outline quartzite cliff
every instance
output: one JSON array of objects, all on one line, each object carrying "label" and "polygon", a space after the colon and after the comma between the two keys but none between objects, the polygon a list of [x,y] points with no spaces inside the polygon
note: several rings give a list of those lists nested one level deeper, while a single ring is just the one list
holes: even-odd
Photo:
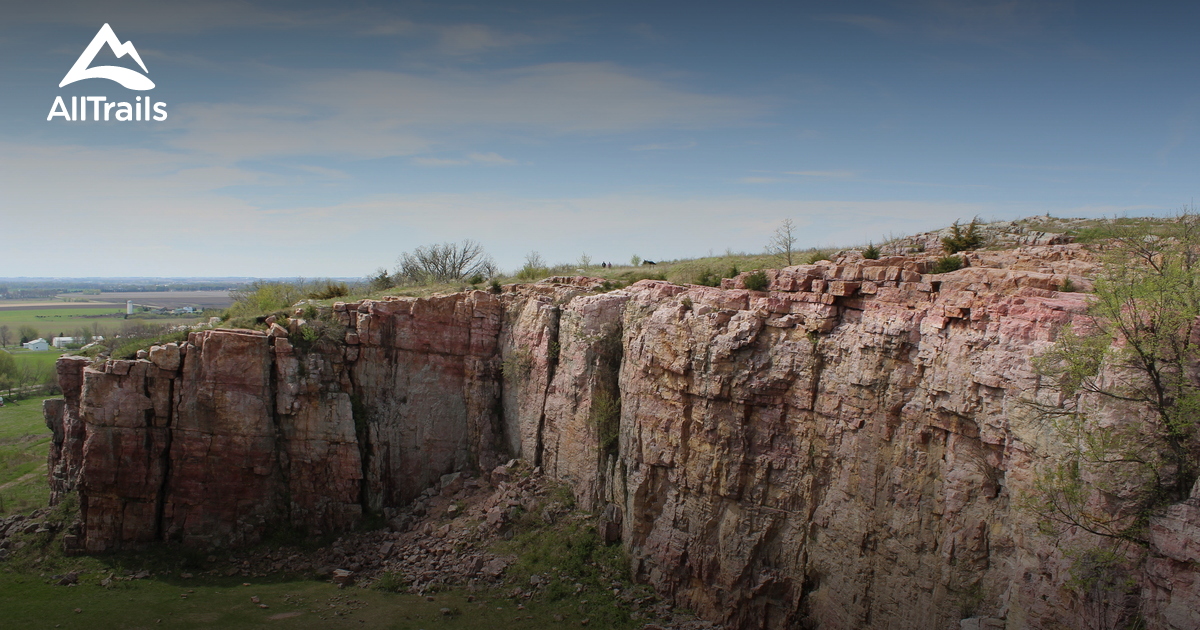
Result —
[{"label": "quartzite cliff", "polygon": [[[55,436],[50,469],[55,495],[78,489],[82,507],[81,548],[98,552],[166,539],[202,546],[252,543],[273,527],[290,526],[316,533],[348,529],[368,511],[388,514],[452,470],[487,470],[510,457],[524,458],[573,489],[581,503],[600,512],[632,556],[634,573],[680,603],[739,628],[1074,628],[1081,622],[1061,547],[1016,505],[1039,465],[1059,454],[1054,435],[1023,401],[1055,402],[1031,368],[1031,358],[1051,345],[1061,328],[1086,310],[1086,294],[1058,292],[1066,278],[1083,290],[1096,264],[1078,245],[1041,245],[970,255],[968,269],[930,276],[930,257],[847,258],[770,272],[768,291],[745,290],[744,275],[716,288],[643,281],[623,290],[600,292],[598,279],[560,278],[488,292],[337,304],[319,325],[294,319],[265,332],[220,329],[192,333],[187,343],[153,348],[145,360],[97,362],[66,357],[57,364],[66,400],[46,404]],[[1153,543],[1140,574],[1140,612],[1152,628],[1200,628],[1200,491],[1153,523]]]}]

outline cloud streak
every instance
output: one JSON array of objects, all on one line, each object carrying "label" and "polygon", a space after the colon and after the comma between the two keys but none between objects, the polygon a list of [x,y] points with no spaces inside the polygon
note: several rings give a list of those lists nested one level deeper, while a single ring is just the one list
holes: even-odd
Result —
[{"label": "cloud streak", "polygon": [[761,105],[743,98],[699,93],[607,63],[553,63],[493,71],[447,72],[430,76],[386,71],[333,72],[280,90],[272,105],[227,103],[181,105],[172,117],[175,125],[170,142],[174,147],[219,156],[232,161],[263,157],[329,154],[351,158],[410,156],[426,152],[448,135],[509,132],[540,137],[610,134],[650,128],[700,128],[744,123],[762,111]]}]

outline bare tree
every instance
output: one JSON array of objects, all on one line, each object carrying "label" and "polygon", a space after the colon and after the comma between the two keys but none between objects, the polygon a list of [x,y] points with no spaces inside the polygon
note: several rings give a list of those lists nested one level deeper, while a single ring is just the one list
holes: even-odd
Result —
[{"label": "bare tree", "polygon": [[11,340],[11,332],[9,326],[5,325],[0,325],[0,347],[8,346]]},{"label": "bare tree", "polygon": [[475,275],[490,277],[495,275],[495,265],[478,242],[468,239],[458,243],[444,243],[418,247],[411,252],[406,252],[401,255],[397,275],[412,283],[457,281]]},{"label": "bare tree", "polygon": [[536,251],[531,251],[526,256],[524,265],[517,273],[518,277],[525,280],[533,280],[544,276],[548,273],[547,264],[541,255]]},{"label": "bare tree", "polygon": [[768,246],[768,253],[778,256],[783,261],[789,266],[793,265],[793,256],[795,252],[796,237],[794,222],[790,219],[786,219],[782,223],[775,231]]},{"label": "bare tree", "polygon": [[39,332],[36,328],[27,325],[19,326],[20,343],[25,343],[39,338]]}]

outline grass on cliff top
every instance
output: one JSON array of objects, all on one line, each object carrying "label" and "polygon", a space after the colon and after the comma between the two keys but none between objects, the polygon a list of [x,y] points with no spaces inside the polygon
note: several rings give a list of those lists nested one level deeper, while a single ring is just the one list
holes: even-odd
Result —
[{"label": "grass on cliff top", "polygon": [[0,516],[16,513],[24,513],[46,505],[49,497],[49,488],[46,478],[46,462],[51,436],[42,416],[42,402],[46,397],[35,397],[17,401],[6,398],[4,407],[0,407]]},{"label": "grass on cliff top", "polygon": [[[611,280],[611,288],[620,288],[644,279],[663,280],[678,284],[695,284],[718,286],[721,279],[731,277],[745,271],[784,267],[787,263],[777,255],[728,252],[724,255],[690,259],[656,261],[654,265],[615,264],[611,268],[589,265],[564,264],[539,270],[533,274],[501,276],[495,279],[498,284],[531,283],[552,276],[573,276],[580,275]],[[464,282],[438,283],[399,286],[387,289],[371,290],[361,286],[348,295],[329,299],[311,300],[314,304],[331,305],[335,302],[350,302],[366,299],[380,299],[387,296],[418,297],[472,290],[489,290],[491,280],[475,284]],[[837,247],[803,249],[793,253],[793,264],[806,264],[835,256]],[[228,311],[231,319],[236,318],[244,325],[249,325],[248,318],[261,317],[277,310],[291,311],[275,304],[271,304],[271,310],[263,310],[250,305]]]},{"label": "grass on cliff top", "polygon": [[[614,263],[615,267],[600,267],[598,262],[587,266],[569,263],[543,268],[531,269],[495,279],[498,284],[526,283],[557,275],[583,275],[610,280],[609,288],[620,288],[644,279],[664,280],[672,283],[718,286],[721,280],[742,272],[787,267],[787,262],[781,255],[740,253],[728,251],[724,254],[692,259],[656,260],[654,265]],[[1167,232],[1173,220],[1168,217],[1058,218],[1047,215],[1020,219],[1015,222],[1027,229],[1071,235],[1078,243],[1093,243],[1112,237],[1117,229],[1132,227],[1154,234]],[[306,285],[277,284],[245,296],[226,312],[226,326],[266,328],[258,319],[273,312],[290,314],[293,309],[290,305],[303,298]],[[491,281],[476,283],[461,282],[409,285],[373,290],[363,284],[346,287],[349,293],[339,297],[309,300],[315,304],[328,306],[337,301],[349,302],[364,299],[378,299],[389,296],[418,297],[476,289],[487,290]],[[853,247],[824,247],[799,250],[793,253],[791,264],[806,264],[834,258],[841,250],[866,248],[865,242]],[[902,237],[887,235],[871,241],[880,248]],[[984,248],[1000,248],[999,243]]]},{"label": "grass on cliff top", "polygon": [[1136,229],[1139,233],[1161,235],[1169,233],[1174,227],[1176,222],[1174,217],[1113,217],[1091,218],[1062,218],[1046,215],[1018,220],[1017,223],[1028,229],[1052,233],[1064,233],[1072,236],[1076,243],[1089,244],[1115,237],[1120,230]]}]

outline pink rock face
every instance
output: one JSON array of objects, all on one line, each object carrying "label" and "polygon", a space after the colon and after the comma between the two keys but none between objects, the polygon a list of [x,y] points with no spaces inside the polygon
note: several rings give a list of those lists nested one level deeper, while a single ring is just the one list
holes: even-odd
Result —
[{"label": "pink rock face", "polygon": [[349,369],[351,388],[363,416],[366,459],[367,509],[378,510],[407,503],[443,475],[484,462],[494,464],[498,450],[497,416],[499,363],[496,354],[503,309],[498,299],[488,292],[474,292],[421,299],[393,299],[381,302],[364,302],[353,315],[360,344],[354,348],[358,356]]},{"label": "pink rock face", "polygon": [[[101,551],[164,538],[204,546],[250,543],[280,524],[324,533],[351,528],[364,514],[404,505],[449,471],[491,471],[510,457],[522,457],[571,487],[581,505],[602,512],[605,537],[619,537],[631,555],[634,574],[685,605],[735,628],[923,628],[966,627],[1075,627],[1078,615],[1066,589],[1069,562],[1060,550],[1085,539],[1076,531],[1061,543],[1041,534],[1033,517],[1015,506],[1033,488],[1034,470],[1060,453],[1054,432],[1024,402],[1058,403],[1040,383],[1030,361],[1086,310],[1088,295],[1060,289],[1086,286],[1096,262],[1080,247],[1053,244],[963,255],[972,266],[947,274],[928,274],[937,256],[852,257],[768,272],[768,291],[747,291],[741,275],[716,288],[643,281],[620,291],[599,294],[600,280],[580,278],[417,299],[398,298],[333,305],[331,322],[291,322],[286,335],[217,330],[193,334],[173,372],[169,354],[150,352],[148,361],[110,361],[100,370],[60,362],[67,401],[46,407],[64,436],[50,465],[65,490],[78,467],[88,549]],[[1173,507],[1153,523],[1154,546],[1145,564],[1142,613],[1154,628],[1196,628],[1200,520],[1193,500]],[[67,429],[73,399],[78,401],[81,437]]]},{"label": "pink rock face", "polygon": [[241,544],[256,541],[268,525],[278,519],[281,480],[278,464],[276,426],[273,416],[270,350],[265,334],[248,331],[207,331],[190,334],[188,350],[178,384],[174,416],[171,420],[171,473],[166,485],[162,516],[162,533],[166,538],[200,546],[220,544]]},{"label": "pink rock face", "polygon": [[80,397],[83,381],[83,371],[90,361],[79,357],[64,357],[56,363],[58,381],[64,393],[64,399],[44,400],[43,415],[53,435],[48,454],[48,481],[51,489],[50,504],[55,506],[66,493],[73,491],[77,486],[82,463],[84,442],[86,435],[85,427],[79,416]]},{"label": "pink rock face", "polygon": [[1164,514],[1151,520],[1150,539],[1155,556],[1148,559],[1146,567],[1146,578],[1143,582],[1143,614],[1155,627],[1174,628],[1200,628],[1200,572],[1196,568],[1200,563],[1200,480],[1193,488],[1189,500],[1169,507]]}]

